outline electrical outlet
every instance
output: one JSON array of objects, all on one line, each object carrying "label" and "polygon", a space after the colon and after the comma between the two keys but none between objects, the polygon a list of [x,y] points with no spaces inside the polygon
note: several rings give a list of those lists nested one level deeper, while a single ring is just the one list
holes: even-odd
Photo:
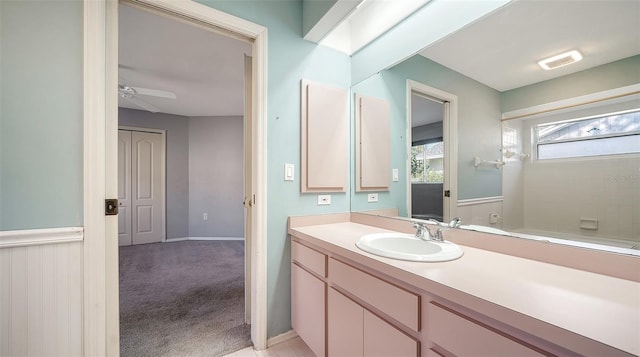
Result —
[{"label": "electrical outlet", "polygon": [[203,213],[203,214],[202,216],[204,221],[208,220],[208,213]]},{"label": "electrical outlet", "polygon": [[370,193],[372,194],[368,194],[368,202],[370,203],[374,202],[378,202],[378,194],[376,193]]},{"label": "electrical outlet", "polygon": [[318,205],[330,205],[331,203],[331,195],[318,195],[317,198]]},{"label": "electrical outlet", "polygon": [[496,213],[491,213],[489,219],[489,223],[491,224],[495,224],[499,221],[497,220],[501,217]]}]

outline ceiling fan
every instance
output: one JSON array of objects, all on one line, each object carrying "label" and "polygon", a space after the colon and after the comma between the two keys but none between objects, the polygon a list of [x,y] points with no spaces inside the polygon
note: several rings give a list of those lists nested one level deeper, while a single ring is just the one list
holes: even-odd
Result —
[{"label": "ceiling fan", "polygon": [[163,90],[154,89],[139,87],[131,86],[124,84],[118,83],[118,93],[120,97],[136,105],[141,108],[153,113],[159,112],[160,110],[154,106],[139,98],[139,96],[143,96],[158,97],[170,99],[176,99],[176,95],[172,92]]}]

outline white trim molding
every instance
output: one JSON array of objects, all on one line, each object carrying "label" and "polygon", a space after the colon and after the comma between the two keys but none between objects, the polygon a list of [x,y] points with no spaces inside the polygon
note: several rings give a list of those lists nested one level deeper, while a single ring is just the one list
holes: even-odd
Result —
[{"label": "white trim molding", "polygon": [[469,199],[459,200],[458,199],[457,203],[459,207],[462,206],[474,205],[490,203],[497,202],[501,202],[504,200],[504,196],[495,196],[491,197],[485,197]]},{"label": "white trim molding", "polygon": [[580,96],[542,104],[530,107],[502,113],[502,121],[524,118],[533,118],[539,115],[546,114],[551,112],[563,110],[613,99],[639,94],[640,92],[640,83],[603,91]]},{"label": "white trim molding", "polygon": [[0,231],[0,248],[10,248],[26,246],[52,244],[74,242],[83,241],[84,237],[84,231],[83,227],[65,227],[61,228],[56,228],[34,229],[24,230]]},{"label": "white trim molding", "polygon": [[[115,89],[107,91],[106,72],[106,0],[84,0],[84,42],[83,71],[84,75],[83,88],[83,220],[85,238],[83,244],[83,356],[102,356],[107,354],[107,320],[106,316],[107,306],[107,261],[108,250],[107,222],[112,221],[117,228],[117,221],[113,215],[108,220],[104,213],[104,201],[107,197],[106,182],[107,155],[105,138],[106,116],[106,101],[108,92],[116,93]],[[117,289],[112,295],[118,296]]]}]

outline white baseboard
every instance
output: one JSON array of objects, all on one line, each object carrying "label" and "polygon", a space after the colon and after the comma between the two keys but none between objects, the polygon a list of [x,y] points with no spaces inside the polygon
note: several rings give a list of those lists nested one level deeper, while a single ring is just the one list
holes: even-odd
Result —
[{"label": "white baseboard", "polygon": [[267,340],[267,348],[271,347],[271,346],[296,338],[298,335],[293,329],[286,332],[276,336],[272,337]]},{"label": "white baseboard", "polygon": [[164,241],[167,242],[173,242],[190,240],[197,241],[242,241],[246,240],[242,237],[180,237],[176,238],[169,238]]}]

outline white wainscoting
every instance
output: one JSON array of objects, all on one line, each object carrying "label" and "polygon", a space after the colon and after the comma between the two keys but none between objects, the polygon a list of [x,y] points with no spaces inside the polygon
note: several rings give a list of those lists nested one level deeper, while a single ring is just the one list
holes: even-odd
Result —
[{"label": "white wainscoting", "polygon": [[61,356],[82,356],[83,317],[83,237],[82,228],[67,228],[0,232],[0,356],[38,356],[42,355]]},{"label": "white wainscoting", "polygon": [[[462,220],[463,224],[471,224],[497,228],[502,228],[503,204],[503,196],[496,196],[494,197],[489,197],[472,199],[458,200],[457,215]],[[490,214],[498,214],[498,219],[497,223],[493,224],[490,223]]]}]

